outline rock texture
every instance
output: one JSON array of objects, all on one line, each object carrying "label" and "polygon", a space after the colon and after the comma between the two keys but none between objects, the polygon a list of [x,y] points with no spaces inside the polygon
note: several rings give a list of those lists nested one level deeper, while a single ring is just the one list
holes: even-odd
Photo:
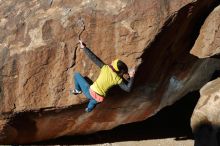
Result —
[{"label": "rock texture", "polygon": [[213,10],[213,11],[208,17],[202,27],[200,31],[199,37],[198,37],[194,46],[190,52],[191,53],[196,56],[200,58],[205,58],[210,57],[214,55],[219,55],[220,51],[220,43],[219,45],[220,31],[219,29],[220,25],[220,5]]},{"label": "rock texture", "polygon": [[[209,145],[216,146],[220,145],[220,124],[219,113],[220,115],[219,106],[219,99],[220,81],[220,77],[206,84],[200,91],[201,96],[198,102],[191,118],[191,126],[195,135],[195,146],[204,146]],[[220,52],[219,44],[219,40],[220,12],[220,8],[218,5],[207,18],[204,23],[200,31],[200,33],[196,41],[194,46],[190,52],[194,55],[200,58],[206,58],[211,57],[213,58],[218,56]],[[219,77],[219,67],[215,74],[215,76]]]},{"label": "rock texture", "polygon": [[[213,73],[220,65],[219,59],[208,59],[200,60],[189,54],[189,52],[198,36],[201,26],[210,12],[219,4],[218,0],[182,0],[162,1],[154,0],[150,1],[142,0],[137,1],[125,0],[104,1],[100,0],[86,1],[77,0],[73,1],[67,0],[47,0],[31,1],[21,0],[17,1],[7,0],[0,3],[0,75],[0,143],[30,143],[66,135],[85,134],[113,128],[121,124],[143,120],[153,115],[162,108],[173,103],[189,92],[196,90],[209,81]],[[75,49],[78,39],[78,34],[82,29],[84,23],[86,28],[81,37],[94,52],[106,63],[110,63],[112,59],[119,58],[123,60],[131,67],[137,68],[134,90],[129,94],[116,89],[112,91],[111,95],[91,113],[84,113],[86,100],[84,96],[68,96],[69,89],[73,88],[72,73],[78,71],[94,80],[98,76],[99,70],[80,50]]]},{"label": "rock texture", "polygon": [[201,96],[197,104],[192,116],[191,121],[191,126],[195,134],[195,136],[196,140],[195,145],[202,146],[209,145],[214,146],[218,146],[220,143],[220,107],[220,78],[216,78],[218,79],[212,81],[208,83],[204,86],[202,88],[200,91]]}]

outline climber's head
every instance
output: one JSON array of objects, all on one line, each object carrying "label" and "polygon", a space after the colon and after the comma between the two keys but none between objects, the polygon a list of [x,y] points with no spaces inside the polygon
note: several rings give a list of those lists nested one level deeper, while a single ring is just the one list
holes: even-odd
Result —
[{"label": "climber's head", "polygon": [[118,74],[119,75],[121,76],[128,75],[128,68],[126,64],[122,61],[118,59],[117,59],[113,61],[111,65],[112,65],[112,66]]}]

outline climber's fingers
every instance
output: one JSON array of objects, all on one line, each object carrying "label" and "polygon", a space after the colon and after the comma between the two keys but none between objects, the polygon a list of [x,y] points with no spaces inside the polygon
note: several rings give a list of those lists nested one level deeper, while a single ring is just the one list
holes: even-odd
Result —
[{"label": "climber's fingers", "polygon": [[79,40],[81,50],[82,49],[86,47],[86,44],[81,41],[83,40]]},{"label": "climber's fingers", "polygon": [[134,77],[135,73],[135,68],[134,70],[133,68],[129,70],[129,75],[130,77]]}]

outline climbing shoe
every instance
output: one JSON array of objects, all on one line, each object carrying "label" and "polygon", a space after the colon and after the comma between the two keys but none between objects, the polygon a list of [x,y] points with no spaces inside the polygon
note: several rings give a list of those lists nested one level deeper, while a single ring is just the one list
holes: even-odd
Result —
[{"label": "climbing shoe", "polygon": [[81,94],[83,92],[81,91],[76,90],[78,89],[74,89],[70,91],[72,93],[70,94],[78,95],[76,94]]},{"label": "climbing shoe", "polygon": [[86,108],[85,111],[86,112],[90,112],[92,111],[88,109],[90,108]]}]

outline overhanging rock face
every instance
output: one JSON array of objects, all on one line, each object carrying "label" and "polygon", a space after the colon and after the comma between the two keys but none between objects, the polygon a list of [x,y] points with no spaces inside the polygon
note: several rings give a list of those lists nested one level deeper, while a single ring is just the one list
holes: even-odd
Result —
[{"label": "overhanging rock face", "polygon": [[[189,92],[198,89],[207,82],[220,63],[218,59],[208,59],[200,60],[189,54],[189,52],[198,36],[200,28],[205,19],[217,4],[217,0],[160,1],[154,0],[150,1],[142,0],[137,1],[125,0],[105,1],[100,0],[88,1],[77,0],[73,1],[37,1],[31,2],[23,0],[19,1],[9,0],[1,3],[0,38],[0,92],[0,109],[1,113],[0,138],[0,143],[25,143],[49,139],[65,135],[85,134],[113,128],[121,124],[144,120],[153,115],[162,108],[173,103]],[[84,23],[86,28],[81,37],[86,43],[104,62],[109,63],[115,58],[119,58],[127,63],[129,67],[136,67],[135,83],[133,91],[128,94],[116,89],[107,97],[103,103],[99,104],[93,112],[89,113],[84,112],[86,100],[84,96],[72,96],[68,94],[70,88],[73,88],[72,74],[77,71],[94,80],[98,77],[99,70],[79,49],[74,50]]]}]

